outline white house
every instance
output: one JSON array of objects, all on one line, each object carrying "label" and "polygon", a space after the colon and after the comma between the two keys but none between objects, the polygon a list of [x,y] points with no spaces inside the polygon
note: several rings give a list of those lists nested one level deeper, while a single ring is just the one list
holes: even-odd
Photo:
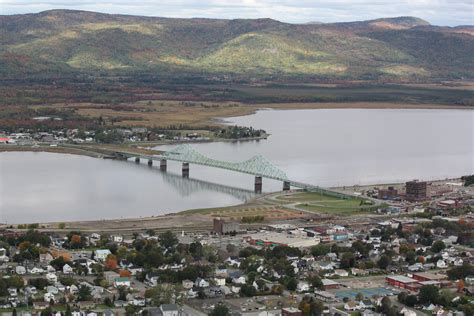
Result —
[{"label": "white house", "polygon": [[41,274],[45,271],[42,268],[34,267],[28,271],[32,274]]},{"label": "white house", "polygon": [[360,310],[361,309],[369,309],[374,307],[374,306],[371,300],[367,299],[363,300],[362,299],[359,303]]},{"label": "white house", "polygon": [[71,274],[73,273],[73,269],[70,265],[66,264],[63,267],[63,273],[66,274]]},{"label": "white house", "polygon": [[43,253],[39,255],[39,259],[41,264],[48,264],[54,259],[53,256],[49,253]]},{"label": "white house", "polygon": [[161,311],[163,316],[179,316],[180,314],[180,310],[178,305],[174,304],[163,304],[159,307]]},{"label": "white house", "polygon": [[127,277],[119,277],[114,280],[114,287],[125,287],[129,288],[131,285],[130,279]]},{"label": "white house", "polygon": [[99,250],[95,250],[94,253],[95,260],[103,262],[106,260],[107,256],[109,256],[111,253],[109,249],[97,249]]},{"label": "white house", "polygon": [[130,303],[135,306],[145,306],[146,304],[145,299],[137,296],[138,297],[134,297],[132,301]]},{"label": "white house", "polygon": [[15,297],[16,297],[18,293],[16,288],[9,288],[7,289],[10,296]]},{"label": "white house", "polygon": [[110,237],[111,241],[118,243],[124,242],[123,241],[123,236],[121,235],[111,235]]},{"label": "white house", "polygon": [[214,278],[214,281],[217,286],[222,286],[226,285],[226,278],[221,277],[218,277]]},{"label": "white house", "polygon": [[405,307],[399,312],[405,316],[415,316],[417,315],[416,312]]},{"label": "white house", "polygon": [[46,276],[47,281],[52,284],[56,283],[58,279],[56,274],[52,273],[47,273]]},{"label": "white house", "polygon": [[342,277],[348,277],[349,275],[348,271],[347,271],[343,269],[335,269],[334,272],[334,274],[339,276]]},{"label": "white house", "polygon": [[439,259],[436,264],[436,267],[439,268],[447,268],[447,265],[445,261],[441,259]]},{"label": "white house", "polygon": [[456,266],[462,266],[464,262],[462,258],[456,258],[453,260],[453,264]]},{"label": "white house", "polygon": [[194,285],[194,282],[190,280],[183,280],[182,283],[183,288],[186,289],[192,289]]},{"label": "white house", "polygon": [[69,287],[69,292],[72,294],[77,294],[79,292],[79,288],[75,285],[74,284]]},{"label": "white house", "polygon": [[235,278],[232,279],[232,282],[236,284],[245,284],[246,282],[246,277],[242,275],[242,276]]},{"label": "white house", "polygon": [[241,262],[240,261],[239,259],[234,259],[230,257],[225,260],[226,264],[227,263],[231,266],[238,267],[236,268],[240,267]]},{"label": "white house", "polygon": [[46,292],[44,295],[44,301],[47,302],[55,301],[55,297],[54,294],[50,293],[51,292]]},{"label": "white house", "polygon": [[308,282],[307,282],[302,281],[298,282],[296,291],[300,293],[309,291],[310,290],[310,286]]},{"label": "white house", "polygon": [[26,273],[26,268],[23,266],[16,266],[15,270],[16,272],[16,274],[21,275],[27,274]]},{"label": "white house", "polygon": [[5,248],[0,248],[0,262],[7,262],[9,261],[9,257],[6,254],[7,252]]},{"label": "white house", "polygon": [[59,293],[59,291],[57,287],[53,286],[48,286],[46,290],[47,292],[55,295]]},{"label": "white house", "polygon": [[357,303],[353,301],[348,301],[350,302],[345,303],[344,308],[345,310],[350,311],[356,311],[360,309],[359,304],[357,304]]},{"label": "white house", "polygon": [[200,288],[208,287],[210,286],[209,282],[201,278],[197,278],[195,282],[196,287],[202,287]]}]

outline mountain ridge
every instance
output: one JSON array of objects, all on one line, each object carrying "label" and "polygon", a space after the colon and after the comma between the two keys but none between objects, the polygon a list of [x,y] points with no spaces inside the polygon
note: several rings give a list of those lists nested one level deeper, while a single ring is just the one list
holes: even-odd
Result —
[{"label": "mountain ridge", "polygon": [[197,73],[212,76],[233,77],[246,80],[277,75],[299,78],[371,79],[390,78],[394,79],[473,78],[474,65],[469,53],[474,50],[473,26],[444,27],[436,26],[416,17],[401,17],[383,18],[365,21],[313,24],[290,24],[267,18],[257,19],[209,19],[199,18],[187,19],[109,14],[87,11],[65,10],[50,10],[34,14],[0,16],[2,35],[0,39],[0,76],[10,78],[16,76],[51,73],[55,74],[105,72],[137,75],[144,72],[185,73]]}]

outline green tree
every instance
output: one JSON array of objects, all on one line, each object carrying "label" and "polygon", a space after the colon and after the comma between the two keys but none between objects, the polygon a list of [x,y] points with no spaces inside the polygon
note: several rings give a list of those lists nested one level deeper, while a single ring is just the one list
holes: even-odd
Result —
[{"label": "green tree", "polygon": [[86,301],[91,300],[92,296],[91,295],[91,290],[88,286],[84,285],[81,285],[78,292],[77,299],[79,301]]},{"label": "green tree", "polygon": [[317,245],[312,247],[311,250],[311,254],[314,256],[322,256],[327,254],[330,252],[330,248],[328,245],[322,244],[321,243]]},{"label": "green tree", "polygon": [[14,287],[12,288],[20,289],[24,287],[24,284],[25,286],[24,279],[20,276],[14,275],[10,277],[7,282],[9,287]]},{"label": "green tree", "polygon": [[443,241],[439,240],[438,240],[434,242],[431,247],[431,251],[435,253],[438,253],[445,249],[446,247]]},{"label": "green tree", "polygon": [[439,298],[439,288],[433,285],[425,285],[420,288],[419,295],[419,302],[422,304],[433,303],[437,303]]},{"label": "green tree", "polygon": [[243,284],[241,287],[240,294],[241,296],[248,297],[252,297],[256,295],[257,293],[257,291],[254,286],[247,284]]},{"label": "green tree", "polygon": [[318,289],[322,290],[324,287],[321,279],[318,275],[314,274],[308,278],[308,281],[312,287]]},{"label": "green tree", "polygon": [[406,305],[410,307],[414,307],[418,302],[418,299],[416,295],[410,294],[411,295],[407,295],[405,302]]},{"label": "green tree", "polygon": [[378,261],[377,264],[378,267],[382,269],[385,269],[390,265],[391,261],[390,257],[386,255],[382,255]]},{"label": "green tree", "polygon": [[151,299],[152,305],[156,306],[160,306],[162,304],[168,304],[172,302],[173,297],[177,296],[179,292],[179,287],[171,285],[166,285],[158,284],[157,286],[146,290],[145,293],[145,298]]},{"label": "green tree", "polygon": [[48,316],[52,315],[52,311],[53,312],[51,307],[49,305],[48,307],[41,311],[40,315],[43,316]]},{"label": "green tree", "polygon": [[167,248],[174,248],[178,243],[178,239],[174,233],[170,231],[167,231],[159,235],[159,241],[162,247]]},{"label": "green tree", "polygon": [[311,303],[310,304],[310,316],[319,316],[323,315],[324,308],[324,304],[320,301],[316,300],[313,299]]},{"label": "green tree", "polygon": [[474,268],[471,264],[466,262],[461,266],[454,267],[448,270],[447,273],[448,277],[452,280],[463,279],[467,277],[467,276],[474,275]]},{"label": "green tree", "polygon": [[345,269],[349,268],[354,267],[355,262],[355,258],[353,253],[349,252],[344,252],[341,259],[340,266],[341,268]]},{"label": "green tree", "polygon": [[227,306],[219,302],[209,314],[209,316],[229,316],[231,315],[229,310]]},{"label": "green tree", "polygon": [[390,312],[392,304],[390,298],[386,296],[382,298],[381,303],[380,310],[382,313],[387,315]]},{"label": "green tree", "polygon": [[298,308],[302,311],[302,315],[305,316],[319,316],[323,314],[324,308],[324,304],[320,301],[316,300],[312,297],[308,296],[305,296],[301,301],[298,306]]},{"label": "green tree", "polygon": [[295,291],[297,287],[298,283],[297,279],[293,277],[291,277],[287,279],[285,283],[287,290],[291,291]]}]

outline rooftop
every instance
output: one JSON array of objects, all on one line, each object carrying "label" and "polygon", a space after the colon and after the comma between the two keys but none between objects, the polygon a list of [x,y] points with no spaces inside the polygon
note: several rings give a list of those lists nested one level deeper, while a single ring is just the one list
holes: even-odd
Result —
[{"label": "rooftop", "polygon": [[418,282],[417,280],[401,275],[395,275],[391,276],[387,276],[387,279],[395,280],[395,281],[403,283],[414,283]]}]

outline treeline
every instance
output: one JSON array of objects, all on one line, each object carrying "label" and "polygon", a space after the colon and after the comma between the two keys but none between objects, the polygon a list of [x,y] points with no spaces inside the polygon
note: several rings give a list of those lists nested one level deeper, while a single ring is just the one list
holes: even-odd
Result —
[{"label": "treeline", "polygon": [[466,186],[466,187],[471,185],[474,184],[474,175],[469,175],[461,177],[461,180],[465,181],[464,182],[464,186]]},{"label": "treeline", "polygon": [[261,129],[255,129],[252,127],[234,126],[230,126],[217,131],[215,134],[216,137],[230,139],[248,138],[261,137],[265,135],[266,135],[266,131]]}]

